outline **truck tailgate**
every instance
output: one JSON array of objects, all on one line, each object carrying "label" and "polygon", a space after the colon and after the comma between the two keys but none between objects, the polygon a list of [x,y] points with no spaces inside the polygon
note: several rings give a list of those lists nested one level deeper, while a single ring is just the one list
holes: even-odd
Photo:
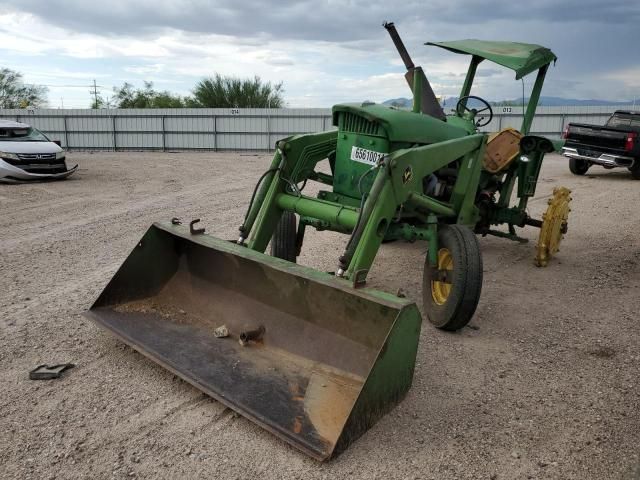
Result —
[{"label": "truck tailgate", "polygon": [[627,132],[623,130],[615,128],[585,124],[570,123],[566,140],[567,145],[579,149],[584,148],[592,150],[602,150],[623,152],[625,145],[627,136]]}]

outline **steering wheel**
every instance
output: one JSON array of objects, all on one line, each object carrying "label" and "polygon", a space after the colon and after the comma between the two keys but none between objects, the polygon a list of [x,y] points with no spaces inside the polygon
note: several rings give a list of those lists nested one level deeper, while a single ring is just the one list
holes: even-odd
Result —
[{"label": "steering wheel", "polygon": [[[488,120],[484,121],[485,116],[481,116],[479,120],[474,124],[478,127],[482,127],[489,124],[493,118],[493,111],[489,103],[481,97],[468,95],[460,98],[456,105],[455,111],[458,116],[463,117],[465,111],[469,112],[473,119],[479,114],[488,110],[489,112]],[[470,99],[474,99],[480,102],[487,106],[479,110],[472,108],[467,107],[466,101]]]}]

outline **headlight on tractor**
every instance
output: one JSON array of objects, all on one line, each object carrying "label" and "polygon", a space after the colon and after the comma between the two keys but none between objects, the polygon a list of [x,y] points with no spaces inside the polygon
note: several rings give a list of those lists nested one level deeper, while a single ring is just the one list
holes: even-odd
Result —
[{"label": "headlight on tractor", "polygon": [[19,160],[19,158],[17,154],[8,152],[4,152],[0,151],[0,158],[4,158],[8,159]]},{"label": "headlight on tractor", "polygon": [[56,153],[56,159],[64,159],[65,157],[65,151],[61,151]]}]

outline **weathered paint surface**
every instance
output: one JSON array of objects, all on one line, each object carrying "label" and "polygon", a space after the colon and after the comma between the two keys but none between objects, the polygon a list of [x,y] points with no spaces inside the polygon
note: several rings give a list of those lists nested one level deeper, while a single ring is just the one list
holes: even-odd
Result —
[{"label": "weathered paint surface", "polygon": [[[190,235],[188,228],[166,224],[157,224],[150,228],[86,315],[133,347],[223,403],[319,460],[330,458],[339,443],[343,448],[358,437],[402,398],[410,386],[417,348],[421,318],[414,303],[388,294],[367,289],[355,289],[346,281],[206,235]],[[239,332],[264,326],[263,338],[243,346],[238,342]],[[213,331],[222,324],[228,328],[229,337],[217,338]],[[386,373],[369,380],[370,372],[379,370],[383,364]],[[398,345],[390,346],[390,337],[403,339]]]}]

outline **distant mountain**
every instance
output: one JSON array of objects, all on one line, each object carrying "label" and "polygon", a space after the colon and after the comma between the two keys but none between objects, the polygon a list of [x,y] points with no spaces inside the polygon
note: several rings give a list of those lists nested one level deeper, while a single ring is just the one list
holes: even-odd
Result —
[{"label": "distant mountain", "polygon": [[[633,104],[633,101],[618,101],[595,99],[576,99],[548,96],[541,96],[538,105],[541,106],[604,106],[629,105]],[[522,98],[514,98],[516,99],[497,101],[490,101],[490,103],[494,104],[518,106],[522,105]],[[450,106],[453,108],[458,100],[458,97],[448,97],[446,100],[446,106]],[[528,104],[529,98],[525,97],[525,104]]]},{"label": "distant mountain", "polygon": [[[576,99],[548,96],[541,96],[538,106],[610,106],[631,105],[634,101],[617,101],[594,99]],[[412,104],[412,99],[401,97],[400,98],[390,99],[383,102],[384,105],[391,106],[396,106],[400,108],[411,108]],[[516,98],[516,99],[497,101],[488,100],[493,104],[516,106],[522,105],[522,98]],[[443,104],[447,108],[454,108],[458,100],[458,97],[446,97]],[[525,96],[525,104],[528,103],[529,98]]]},{"label": "distant mountain", "polygon": [[[588,99],[584,100],[580,99],[567,99],[560,97],[542,96],[538,105],[547,106],[597,106],[620,105],[631,105],[634,101],[627,101],[621,102],[617,101],[593,99]],[[513,101],[520,103],[523,101],[520,98],[519,102],[516,100]],[[527,97],[524,101],[528,101]]]},{"label": "distant mountain", "polygon": [[[413,100],[409,98],[400,97],[384,101],[382,104],[388,106],[393,106],[398,108],[407,109],[411,109],[413,105]],[[458,101],[458,97],[449,97],[444,100],[443,106],[447,112],[449,108],[453,109]],[[480,102],[475,101],[471,100],[468,106],[479,106]]]},{"label": "distant mountain", "polygon": [[390,99],[383,102],[383,105],[390,106],[394,106],[400,108],[411,108],[412,106],[412,99],[405,98],[403,97],[399,97],[401,98]]}]

